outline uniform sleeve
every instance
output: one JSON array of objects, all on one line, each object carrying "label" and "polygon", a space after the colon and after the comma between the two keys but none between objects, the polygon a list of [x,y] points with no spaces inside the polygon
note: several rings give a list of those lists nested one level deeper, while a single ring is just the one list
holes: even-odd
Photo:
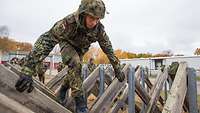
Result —
[{"label": "uniform sleeve", "polygon": [[115,72],[118,71],[119,71],[120,67],[120,62],[118,58],[114,55],[114,53],[111,42],[110,42],[109,38],[104,30],[101,30],[99,36],[98,34],[99,38],[98,42],[100,46],[103,51],[107,56],[115,71]]},{"label": "uniform sleeve", "polygon": [[66,28],[65,25],[66,25],[64,20],[60,20],[62,21],[55,22],[57,23],[47,32],[43,34],[39,37],[35,43],[33,48],[30,53],[26,56],[25,61],[25,63],[23,67],[22,66],[22,71],[24,74],[31,75],[33,74],[35,70],[34,70],[37,64],[43,61],[49,54],[57,43],[62,40],[62,35],[64,32]]}]

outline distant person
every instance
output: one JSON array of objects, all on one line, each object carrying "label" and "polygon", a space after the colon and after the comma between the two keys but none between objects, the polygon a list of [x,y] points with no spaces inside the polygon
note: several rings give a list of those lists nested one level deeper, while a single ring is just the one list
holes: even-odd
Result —
[{"label": "distant person", "polygon": [[47,71],[48,67],[48,65],[42,62],[42,63],[37,64],[36,69],[36,73],[39,79],[39,81],[43,83],[44,85],[45,83],[45,72]]},{"label": "distant person", "polygon": [[179,66],[179,62],[172,62],[170,66],[169,64],[168,74],[172,79],[173,81],[174,79]]},{"label": "distant person", "polygon": [[57,68],[58,73],[59,72],[65,67],[63,63],[61,62],[59,62]]},{"label": "distant person", "polygon": [[18,64],[19,63],[19,59],[17,57],[13,57],[10,61],[11,64]]},{"label": "distant person", "polygon": [[20,59],[18,64],[21,66],[23,66],[23,65],[25,62],[25,57],[21,58],[23,59]]},{"label": "distant person", "polygon": [[94,60],[93,58],[90,58],[87,65],[89,70],[89,73],[92,73],[97,66],[95,65]]},{"label": "distant person", "polygon": [[35,66],[46,58],[55,46],[58,43],[61,49],[62,60],[65,65],[68,65],[69,70],[68,72],[68,76],[66,76],[59,91],[58,99],[62,105],[65,99],[66,92],[70,87],[72,91],[71,95],[75,98],[76,112],[79,113],[87,113],[88,111],[86,100],[82,86],[83,80],[81,77],[82,62],[83,56],[89,49],[90,45],[95,42],[98,42],[100,46],[103,51],[107,56],[115,71],[115,75],[120,82],[123,82],[125,77],[120,67],[120,63],[119,59],[115,56],[112,45],[101,21],[104,18],[106,10],[103,0],[82,0],[77,11],[56,22],[54,26],[49,30],[40,36],[37,41],[36,41],[32,50],[26,58],[26,60],[22,70],[24,76],[21,76],[18,80],[15,86],[17,91],[22,92],[27,89],[30,93],[33,89],[32,80],[32,76],[34,73]]}]

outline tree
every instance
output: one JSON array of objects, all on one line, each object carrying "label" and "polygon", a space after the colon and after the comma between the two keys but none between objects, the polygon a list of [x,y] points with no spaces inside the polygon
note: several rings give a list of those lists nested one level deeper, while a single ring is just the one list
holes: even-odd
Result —
[{"label": "tree", "polygon": [[19,51],[30,51],[32,49],[32,45],[30,43],[22,42],[18,42],[12,39],[10,39],[7,37],[0,37],[0,50],[3,52],[17,51],[21,50]]}]

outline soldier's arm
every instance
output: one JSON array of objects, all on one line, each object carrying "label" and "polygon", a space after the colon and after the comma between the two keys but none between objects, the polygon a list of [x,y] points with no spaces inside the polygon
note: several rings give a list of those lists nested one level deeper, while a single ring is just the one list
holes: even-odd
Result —
[{"label": "soldier's arm", "polygon": [[120,68],[120,62],[119,60],[114,54],[113,48],[110,40],[109,39],[109,38],[105,31],[103,29],[100,31],[99,38],[98,42],[100,46],[103,51],[107,56],[115,71],[116,72],[118,72]]},{"label": "soldier's arm", "polygon": [[62,21],[59,21],[48,31],[40,36],[35,43],[33,48],[29,54],[30,55],[27,55],[25,59],[25,63],[23,67],[22,66],[22,71],[24,74],[31,75],[33,74],[35,70],[36,64],[42,62],[49,54],[57,43],[62,40],[62,34],[63,34],[65,29],[66,29],[65,25],[65,21],[64,20],[60,20]]}]

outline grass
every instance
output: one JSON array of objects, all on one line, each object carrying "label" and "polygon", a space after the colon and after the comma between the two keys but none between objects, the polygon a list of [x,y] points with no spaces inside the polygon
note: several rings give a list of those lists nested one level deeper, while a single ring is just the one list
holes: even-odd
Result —
[{"label": "grass", "polygon": [[198,81],[200,81],[200,76],[197,76],[196,79]]}]

